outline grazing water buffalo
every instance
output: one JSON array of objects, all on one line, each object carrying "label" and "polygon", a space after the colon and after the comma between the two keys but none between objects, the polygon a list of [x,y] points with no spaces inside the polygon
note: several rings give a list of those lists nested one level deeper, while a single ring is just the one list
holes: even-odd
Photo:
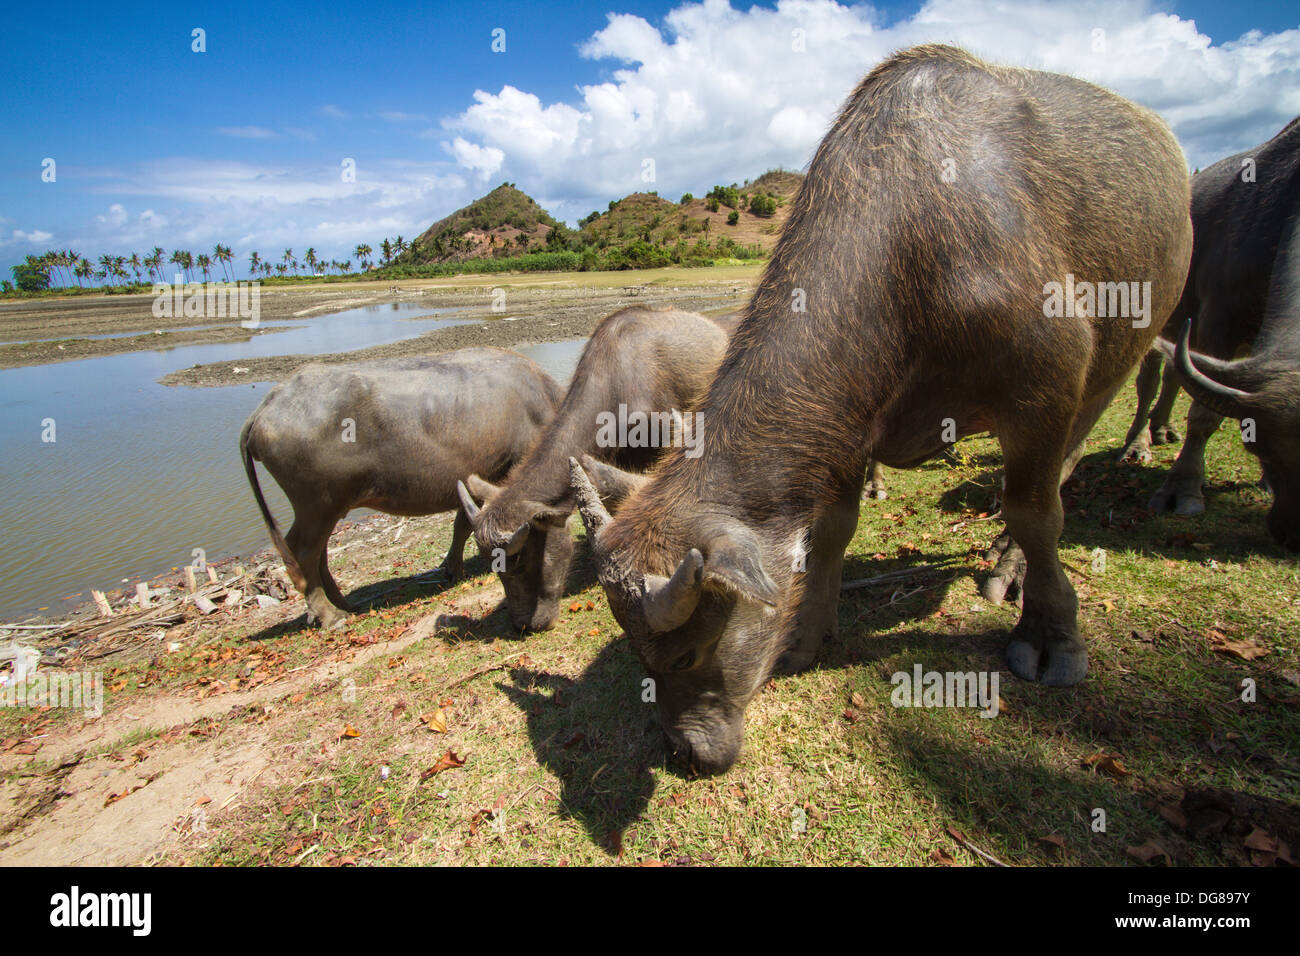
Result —
[{"label": "grazing water buffalo", "polygon": [[1163,486],[1152,499],[1151,508],[1192,515],[1203,512],[1204,445],[1225,417],[1241,420],[1247,449],[1257,456],[1275,499],[1266,520],[1272,537],[1289,548],[1300,551],[1300,121],[1296,119],[1266,144],[1223,160],[1198,173],[1192,181],[1192,212],[1195,234],[1192,262],[1184,293],[1162,337],[1181,341],[1178,347],[1164,341],[1157,343],[1174,364],[1194,404],[1188,414],[1187,439]]},{"label": "grazing water buffalo", "polygon": [[[553,416],[562,396],[562,389],[532,361],[514,352],[482,347],[439,355],[349,364],[306,366],[270,391],[242,428],[240,448],[247,474],[266,525],[296,587],[305,594],[308,618],[328,627],[342,625],[349,609],[327,566],[327,540],[337,521],[353,508],[366,507],[397,515],[425,515],[457,508],[457,477],[473,471],[499,478],[525,455]],[[260,460],[285,492],[295,512],[288,536],[282,536],[263,496],[253,462]],[[470,530],[464,515],[457,511],[451,547],[441,566],[452,580],[461,575],[463,547]]]},{"label": "grazing water buffalo", "polygon": [[[789,667],[807,666],[836,624],[843,553],[854,529],[867,456],[893,467],[912,467],[941,452],[953,436],[993,430],[1005,454],[1004,516],[1014,543],[1001,538],[1002,558],[984,593],[997,598],[1023,581],[1024,607],[1007,648],[1010,667],[1019,677],[1064,686],[1084,678],[1087,658],[1077,627],[1077,599],[1056,555],[1064,517],[1058,488],[1081,454],[1083,439],[1158,331],[1182,290],[1191,248],[1187,173],[1180,149],[1165,124],[1150,112],[1093,85],[1067,76],[991,66],[951,46],[923,46],[898,54],[873,70],[855,90],[815,154],[780,240],[701,405],[702,453],[694,459],[672,450],[611,520],[578,461],[571,462],[571,478],[612,610],[654,683],[661,720],[676,751],[700,772],[730,767],[740,751],[745,707],[783,654]],[[1102,314],[1102,299],[1090,283],[1137,283],[1138,311],[1155,321]]]},{"label": "grazing water buffalo", "polygon": [[[664,442],[642,443],[625,427],[620,441],[619,421],[632,426],[652,415],[670,421],[673,410],[683,414],[696,404],[722,357],[735,318],[712,319],[690,312],[633,307],[611,314],[599,323],[584,349],[561,407],[532,452],[510,474],[502,488],[467,470],[459,492],[482,554],[495,555],[512,622],[521,629],[541,630],[553,627],[574,548],[567,524],[573,505],[569,488],[568,457],[589,454],[638,471],[648,468],[664,452]],[[605,487],[606,494],[622,493]],[[480,510],[474,499],[485,502]]]}]

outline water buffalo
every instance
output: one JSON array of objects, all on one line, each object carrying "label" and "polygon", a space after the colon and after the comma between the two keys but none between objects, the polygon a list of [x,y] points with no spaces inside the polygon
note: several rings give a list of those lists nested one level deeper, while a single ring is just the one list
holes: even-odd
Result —
[{"label": "water buffalo", "polygon": [[[470,516],[481,553],[494,556],[512,622],[520,629],[543,630],[554,626],[574,547],[567,523],[573,507],[569,485],[568,458],[588,453],[638,472],[649,467],[664,451],[663,443],[647,444],[618,440],[617,419],[637,421],[641,415],[670,417],[673,410],[683,414],[696,404],[722,357],[735,318],[710,319],[694,313],[638,307],[622,309],[601,320],[584,349],[560,409],[533,450],[498,487],[468,469],[460,491],[463,508]],[[602,441],[602,424],[613,416],[615,442]]]},{"label": "water buffalo", "polygon": [[1184,294],[1157,344],[1173,362],[1191,399],[1186,441],[1163,486],[1152,499],[1150,507],[1189,515],[1203,512],[1204,446],[1225,417],[1241,420],[1247,449],[1257,456],[1274,498],[1266,523],[1273,538],[1292,550],[1300,550],[1300,119],[1296,119],[1266,144],[1215,163],[1193,177],[1192,208],[1195,238],[1191,267]]},{"label": "water buffalo", "polygon": [[[308,619],[330,628],[345,623],[349,607],[327,567],[327,541],[337,521],[353,508],[366,507],[398,515],[425,515],[457,508],[457,478],[472,471],[499,478],[526,454],[553,416],[563,394],[560,386],[531,360],[503,349],[477,348],[443,354],[360,363],[306,365],[270,391],[242,428],[239,445],[248,477],[270,535],[294,583],[306,598]],[[285,492],[295,512],[288,535],[282,536],[260,489],[254,462],[260,460]],[[464,515],[457,511],[452,544],[440,568],[453,580],[462,573],[462,553],[470,528]]]},{"label": "water buffalo", "polygon": [[[676,752],[700,772],[721,772],[739,755],[745,706],[783,655],[789,667],[806,666],[835,628],[843,552],[853,532],[867,456],[893,467],[916,466],[962,435],[994,431],[1004,451],[1004,534],[984,595],[1000,600],[1013,586],[1023,593],[1023,610],[1008,646],[1009,667],[1021,678],[1066,686],[1084,678],[1088,657],[1077,626],[1077,598],[1056,554],[1064,517],[1058,488],[1081,454],[1083,439],[1161,327],[1181,292],[1191,252],[1188,177],[1180,147],[1156,115],[1090,83],[1056,74],[992,66],[952,46],[922,46],[897,54],[874,69],[853,92],[812,160],[778,244],[701,405],[702,455],[692,459],[673,449],[611,519],[577,460],[570,476],[611,607],[655,685],[661,721]],[[1096,283],[1138,283],[1132,317],[1110,313]]]}]

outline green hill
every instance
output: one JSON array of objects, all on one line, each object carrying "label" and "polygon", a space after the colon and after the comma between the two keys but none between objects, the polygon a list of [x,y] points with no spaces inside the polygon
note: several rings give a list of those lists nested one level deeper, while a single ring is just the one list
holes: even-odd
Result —
[{"label": "green hill", "polygon": [[462,261],[522,254],[532,247],[545,244],[547,235],[554,229],[564,227],[530,197],[510,183],[504,183],[486,195],[433,224],[423,233],[394,262],[409,265]]}]

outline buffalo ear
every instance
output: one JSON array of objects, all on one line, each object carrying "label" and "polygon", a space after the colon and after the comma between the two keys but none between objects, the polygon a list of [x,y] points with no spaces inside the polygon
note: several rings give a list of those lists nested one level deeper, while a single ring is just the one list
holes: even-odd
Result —
[{"label": "buffalo ear", "polygon": [[473,497],[485,504],[489,502],[501,492],[501,488],[481,478],[476,474],[472,474],[464,481]]},{"label": "buffalo ear", "polygon": [[547,506],[537,502],[525,502],[524,507],[532,515],[530,522],[535,526],[551,528],[561,528],[565,526],[571,513],[571,509],[560,507]]},{"label": "buffalo ear", "polygon": [[756,536],[745,527],[721,533],[708,542],[704,573],[705,579],[718,584],[743,597],[774,607],[780,595],[779,587],[765,571],[761,546]]},{"label": "buffalo ear", "polygon": [[581,463],[600,497],[607,506],[616,506],[620,504],[645,484],[648,480],[647,476],[628,472],[584,454],[581,459]]}]

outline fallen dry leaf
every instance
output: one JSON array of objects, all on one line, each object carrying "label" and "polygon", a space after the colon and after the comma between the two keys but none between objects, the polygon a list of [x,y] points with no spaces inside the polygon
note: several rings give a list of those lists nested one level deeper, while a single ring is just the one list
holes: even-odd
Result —
[{"label": "fallen dry leaf", "polygon": [[1100,752],[1083,758],[1082,765],[1118,778],[1131,775],[1118,758],[1113,755]]},{"label": "fallen dry leaf", "polygon": [[1263,647],[1252,642],[1232,640],[1222,633],[1216,630],[1211,630],[1208,634],[1212,650],[1216,652],[1233,656],[1245,661],[1249,661],[1264,657],[1271,653],[1271,649]]},{"label": "fallen dry leaf", "polygon": [[434,712],[423,715],[420,719],[430,731],[437,733],[445,733],[447,729],[446,715],[441,707]]},{"label": "fallen dry leaf", "polygon": [[1126,849],[1126,854],[1144,863],[1149,863],[1159,858],[1163,858],[1164,865],[1171,865],[1171,859],[1167,851],[1152,839],[1139,846],[1133,846]]},{"label": "fallen dry leaf", "polygon": [[437,774],[450,769],[458,768],[464,765],[465,760],[459,757],[449,749],[434,765],[421,773],[421,782],[424,782]]},{"label": "fallen dry leaf", "polygon": [[346,724],[344,729],[340,733],[337,739],[341,740],[345,738],[355,738],[361,735],[360,731],[359,731],[350,724]]}]

